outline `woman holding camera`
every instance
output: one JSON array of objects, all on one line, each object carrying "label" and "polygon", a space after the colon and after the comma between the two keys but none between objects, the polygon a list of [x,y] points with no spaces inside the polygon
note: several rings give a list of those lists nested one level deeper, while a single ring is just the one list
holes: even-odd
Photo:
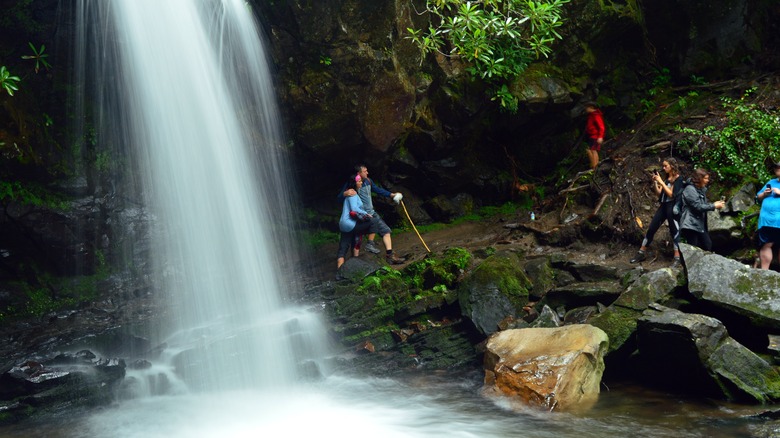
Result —
[{"label": "woman holding camera", "polygon": [[677,162],[674,158],[668,158],[662,162],[662,168],[666,176],[665,181],[657,171],[652,173],[653,183],[653,189],[658,197],[659,205],[649,225],[647,232],[637,253],[630,261],[630,263],[637,263],[646,259],[646,251],[648,246],[652,243],[654,236],[665,220],[668,224],[670,236],[672,237],[674,249],[674,259],[672,267],[678,267],[680,263],[679,240],[679,231],[678,224],[674,217],[673,212],[674,199],[679,196],[682,190],[682,178],[680,177],[679,166]]}]

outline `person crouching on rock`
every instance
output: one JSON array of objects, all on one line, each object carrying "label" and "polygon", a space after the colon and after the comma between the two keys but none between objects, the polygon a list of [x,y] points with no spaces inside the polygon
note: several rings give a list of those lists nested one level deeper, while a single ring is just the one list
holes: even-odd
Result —
[{"label": "person crouching on rock", "polygon": [[773,258],[773,248],[774,244],[780,242],[780,163],[775,163],[772,170],[776,177],[769,181],[756,195],[756,199],[761,205],[758,224],[759,256],[761,269],[768,270]]},{"label": "person crouching on rock", "polygon": [[651,221],[640,248],[636,254],[630,261],[632,263],[637,263],[646,259],[646,251],[648,246],[652,243],[654,236],[665,220],[668,223],[669,231],[673,241],[674,251],[674,259],[672,267],[680,267],[679,236],[678,224],[674,218],[673,209],[675,197],[680,196],[683,188],[682,178],[680,176],[679,167],[677,161],[673,158],[668,158],[662,162],[662,168],[667,178],[664,180],[657,171],[652,174],[654,191],[658,195],[659,205]]},{"label": "person crouching on rock", "polygon": [[701,248],[709,252],[712,247],[712,242],[708,233],[707,216],[707,212],[725,207],[725,202],[721,200],[713,203],[708,202],[706,196],[707,186],[710,181],[710,175],[708,171],[700,168],[695,170],[691,180],[692,184],[686,186],[682,193],[683,208],[680,220],[680,228],[681,236],[686,239],[687,243]]}]

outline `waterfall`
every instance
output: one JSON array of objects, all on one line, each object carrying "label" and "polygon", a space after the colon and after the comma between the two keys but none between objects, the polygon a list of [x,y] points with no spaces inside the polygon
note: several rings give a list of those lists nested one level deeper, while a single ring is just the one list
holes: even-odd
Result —
[{"label": "waterfall", "polygon": [[153,247],[150,252],[156,292],[164,302],[167,318],[160,328],[160,342],[167,346],[170,365],[191,389],[215,390],[258,387],[287,386],[296,380],[295,347],[289,338],[290,313],[281,306],[288,282],[280,272],[292,261],[290,246],[295,181],[284,158],[285,145],[261,35],[245,0],[81,0],[77,14],[86,21],[80,25],[81,69],[76,71],[95,104],[79,108],[93,122],[96,142],[112,146],[112,158],[121,167],[127,157],[127,170],[118,170],[124,193],[134,193],[153,218]]}]

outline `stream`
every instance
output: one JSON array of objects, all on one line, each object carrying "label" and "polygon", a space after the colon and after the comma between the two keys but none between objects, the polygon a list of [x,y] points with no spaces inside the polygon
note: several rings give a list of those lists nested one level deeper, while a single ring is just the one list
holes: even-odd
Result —
[{"label": "stream", "polygon": [[744,417],[764,411],[761,407],[728,404],[721,401],[691,400],[634,386],[614,384],[612,388],[603,388],[599,401],[594,408],[583,414],[513,410],[505,403],[480,397],[481,376],[476,373],[465,375],[415,373],[403,379],[386,379],[333,375],[321,380],[298,384],[282,390],[237,391],[145,397],[122,402],[82,417],[55,420],[52,424],[41,424],[0,430],[0,437],[58,438],[96,436],[109,436],[115,438],[162,438],[287,436],[292,437],[320,436],[392,438],[445,436],[458,437],[623,437],[634,435],[641,437],[741,437],[772,436],[778,425]]}]

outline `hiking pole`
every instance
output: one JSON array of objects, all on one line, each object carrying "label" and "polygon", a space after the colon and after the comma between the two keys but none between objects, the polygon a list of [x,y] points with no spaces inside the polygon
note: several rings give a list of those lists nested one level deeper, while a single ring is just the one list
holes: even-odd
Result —
[{"label": "hiking pole", "polygon": [[404,200],[400,200],[400,202],[401,206],[402,206],[407,218],[412,226],[418,237],[429,254],[431,251],[428,247],[411,219],[403,201]]}]

